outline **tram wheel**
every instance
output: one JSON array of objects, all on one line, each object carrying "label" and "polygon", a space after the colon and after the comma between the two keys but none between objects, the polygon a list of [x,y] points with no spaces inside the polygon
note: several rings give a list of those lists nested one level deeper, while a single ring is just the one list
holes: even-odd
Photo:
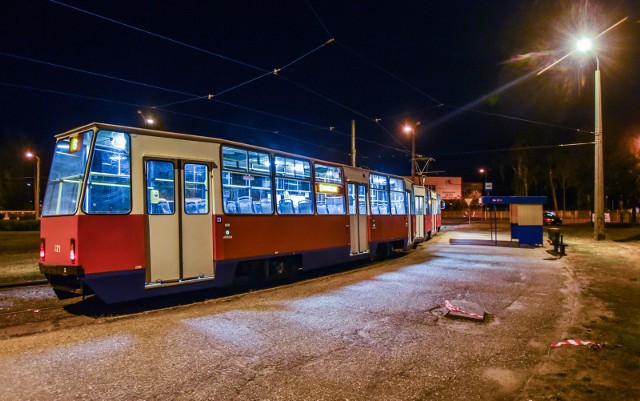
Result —
[{"label": "tram wheel", "polygon": [[297,271],[297,266],[293,258],[283,258],[281,259],[276,259],[271,262],[270,269],[270,275],[274,278],[279,280],[284,279],[288,279],[292,278],[296,275]]}]

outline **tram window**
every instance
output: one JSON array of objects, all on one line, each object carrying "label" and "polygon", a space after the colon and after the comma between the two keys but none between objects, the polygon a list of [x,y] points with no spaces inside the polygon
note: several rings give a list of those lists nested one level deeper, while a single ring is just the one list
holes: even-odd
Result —
[{"label": "tram window", "polygon": [[222,150],[223,164],[222,179],[223,209],[226,214],[273,214],[271,157],[269,153],[224,146]]},{"label": "tram window", "polygon": [[389,178],[390,190],[391,210],[391,214],[402,215],[406,214],[406,199],[404,187],[404,183],[402,179],[393,178]]},{"label": "tram window", "polygon": [[276,198],[278,202],[277,210],[279,214],[313,214],[313,206],[311,186],[311,182],[306,180],[300,180],[284,178],[276,178]]},{"label": "tram window", "polygon": [[371,214],[390,214],[389,205],[389,199],[388,182],[387,177],[370,173],[370,181],[371,187],[370,191],[371,203]]},{"label": "tram window", "polygon": [[419,215],[423,215],[424,213],[424,197],[422,196],[415,196],[414,199],[415,199],[414,206],[414,214]]},{"label": "tram window", "polygon": [[357,197],[355,191],[355,184],[351,183],[347,184],[348,189],[348,193],[349,205],[348,210],[350,215],[355,215],[357,214],[356,203]]},{"label": "tram window", "polygon": [[275,156],[276,192],[277,209],[279,214],[313,214],[314,212],[311,178],[311,164],[309,161],[280,156]]},{"label": "tram window", "polygon": [[358,189],[358,204],[359,214],[362,215],[366,215],[367,213],[366,192],[366,188],[363,186],[359,186]]},{"label": "tram window", "polygon": [[83,182],[89,154],[89,150],[93,136],[93,131],[88,131],[71,137],[68,137],[57,142],[54,153],[53,160],[46,188],[42,211],[42,216],[69,215],[76,213],[80,191]]},{"label": "tram window", "polygon": [[308,161],[291,158],[287,157],[277,156],[275,158],[276,176],[287,177],[302,179],[311,179],[311,169],[310,162]]},{"label": "tram window", "polygon": [[314,171],[316,199],[316,206],[318,214],[345,214],[344,188],[342,178],[342,169],[338,167],[324,165],[316,163],[314,167]]},{"label": "tram window", "polygon": [[230,172],[231,171],[223,171],[222,175],[223,193],[223,205],[225,213],[230,214],[273,214],[271,177],[254,174]]},{"label": "tram window", "polygon": [[249,171],[264,174],[270,174],[271,170],[270,160],[270,156],[266,153],[253,151],[248,151],[249,165]]},{"label": "tram window", "polygon": [[208,214],[209,210],[208,199],[208,169],[206,165],[198,164],[184,163],[184,209],[186,214]]},{"label": "tram window", "polygon": [[151,160],[146,163],[147,204],[147,213],[153,215],[161,215],[174,214],[175,210],[175,201],[174,166],[173,162],[163,161],[155,161]]},{"label": "tram window", "polygon": [[247,150],[239,149],[225,146],[222,148],[223,166],[224,169],[229,169],[236,170],[247,171]]},{"label": "tram window", "polygon": [[130,158],[130,139],[127,133],[101,130],[97,133],[92,155],[90,168],[83,203],[83,212],[90,214],[128,214],[131,210],[131,181]]}]

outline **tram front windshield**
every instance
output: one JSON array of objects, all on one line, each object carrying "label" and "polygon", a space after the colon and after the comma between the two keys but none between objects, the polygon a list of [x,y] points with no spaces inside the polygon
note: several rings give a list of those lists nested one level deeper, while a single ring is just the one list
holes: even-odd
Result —
[{"label": "tram front windshield", "polygon": [[76,213],[79,202],[80,191],[84,179],[93,132],[88,132],[65,138],[57,142],[44,198],[42,216],[72,215]]}]

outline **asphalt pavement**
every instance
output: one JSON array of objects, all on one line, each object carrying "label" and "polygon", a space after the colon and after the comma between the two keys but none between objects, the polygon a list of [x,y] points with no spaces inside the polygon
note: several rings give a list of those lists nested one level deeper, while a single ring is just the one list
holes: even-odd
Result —
[{"label": "asphalt pavement", "polygon": [[[4,389],[2,400],[78,400],[82,399],[143,400],[487,400],[515,399],[523,390],[536,365],[546,357],[549,344],[561,337],[576,290],[562,260],[548,254],[549,247],[527,248],[463,245],[450,245],[450,239],[490,239],[488,231],[477,231],[484,226],[454,226],[405,255],[363,267],[304,280],[285,286],[114,319],[98,323],[0,340],[0,386]],[[487,313],[484,322],[446,317],[445,301],[477,306]],[[508,232],[501,232],[500,239],[509,240]]]}]

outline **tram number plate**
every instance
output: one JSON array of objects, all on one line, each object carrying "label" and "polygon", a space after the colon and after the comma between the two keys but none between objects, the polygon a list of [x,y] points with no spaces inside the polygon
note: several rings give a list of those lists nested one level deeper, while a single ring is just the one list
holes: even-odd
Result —
[{"label": "tram number plate", "polygon": [[54,252],[59,253],[61,252],[61,246],[59,244],[55,244],[54,247]]}]

